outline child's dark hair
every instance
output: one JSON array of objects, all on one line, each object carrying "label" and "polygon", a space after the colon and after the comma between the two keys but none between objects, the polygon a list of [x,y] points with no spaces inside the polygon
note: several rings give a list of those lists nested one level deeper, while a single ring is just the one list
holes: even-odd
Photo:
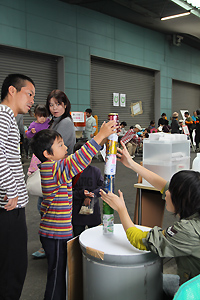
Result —
[{"label": "child's dark hair", "polygon": [[73,152],[75,152],[81,148],[88,140],[87,138],[84,138],[80,140],[74,145]]},{"label": "child's dark hair", "polygon": [[124,121],[123,120],[120,124],[120,125],[127,126],[127,123]]},{"label": "child's dark hair", "polygon": [[199,190],[200,182],[200,172],[198,172],[190,170],[182,170],[184,171],[180,171],[173,175],[169,185],[169,191],[171,195],[172,202],[174,206],[175,210],[175,215],[179,215],[180,219],[189,217],[197,212],[200,214],[200,188]]},{"label": "child's dark hair", "polygon": [[41,105],[36,105],[34,111],[35,116],[44,117],[48,117],[49,115],[48,111],[46,107],[47,106]]},{"label": "child's dark hair", "polygon": [[57,131],[48,129],[46,129],[38,132],[37,132],[31,140],[31,145],[30,143],[33,152],[38,159],[42,162],[44,162],[48,159],[42,153],[46,150],[49,154],[53,154],[52,147],[52,146],[54,142],[57,138],[62,138],[62,137]]},{"label": "child's dark hair", "polygon": [[155,123],[154,119],[153,121],[152,119],[150,122],[150,125],[154,125]]}]

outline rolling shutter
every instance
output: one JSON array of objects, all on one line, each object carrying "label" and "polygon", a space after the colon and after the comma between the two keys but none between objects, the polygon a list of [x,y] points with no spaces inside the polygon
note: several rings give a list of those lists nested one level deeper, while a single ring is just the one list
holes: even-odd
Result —
[{"label": "rolling shutter", "polygon": [[[51,55],[39,53],[21,49],[11,48],[13,47],[0,46],[0,86],[2,86],[3,81],[8,74],[15,73],[21,73],[30,77],[34,81],[36,88],[35,104],[45,104],[47,96],[49,92],[57,87],[57,57]],[[28,114],[24,115],[24,116],[24,125],[29,126],[31,122],[36,119]]]},{"label": "rolling shutter", "polygon": [[[97,115],[99,119],[99,125],[101,125],[103,121],[107,119],[108,114],[114,112],[119,114],[119,122],[126,121],[127,125],[126,130],[131,126],[137,123],[146,128],[149,124],[150,120],[154,120],[154,92],[155,88],[154,72],[144,69],[142,69],[128,65],[111,61],[100,59],[95,57],[91,57],[91,107],[93,111],[93,115]],[[117,93],[126,94],[126,107],[113,107],[113,93]],[[130,104],[138,101],[142,101],[143,114],[138,115],[134,117],[131,116]]]}]

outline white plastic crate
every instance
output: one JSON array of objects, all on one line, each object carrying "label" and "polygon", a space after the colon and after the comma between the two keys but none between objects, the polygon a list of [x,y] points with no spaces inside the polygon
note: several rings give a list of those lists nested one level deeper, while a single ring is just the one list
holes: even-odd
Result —
[{"label": "white plastic crate", "polygon": [[[144,139],[143,144],[143,166],[159,175],[168,181],[170,180],[173,175],[177,172],[181,170],[190,169],[190,142],[185,135],[170,135],[168,134],[167,140],[161,135],[162,139]],[[142,183],[146,185],[151,185],[147,181],[143,179]],[[170,136],[172,136],[171,140]],[[155,133],[151,134],[154,135]]]}]

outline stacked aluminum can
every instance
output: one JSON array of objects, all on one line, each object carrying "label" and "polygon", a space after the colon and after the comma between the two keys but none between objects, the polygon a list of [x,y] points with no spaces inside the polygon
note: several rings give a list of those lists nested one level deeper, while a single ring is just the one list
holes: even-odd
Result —
[{"label": "stacked aluminum can", "polygon": [[[106,155],[104,173],[104,188],[107,193],[109,191],[114,193],[114,185],[116,170],[116,159],[117,149],[118,137],[117,132],[112,134],[108,137],[108,139],[106,147]],[[114,211],[107,203],[103,202],[103,233],[106,234],[112,234],[114,230]],[[110,113],[108,116],[108,120],[115,120],[119,122],[118,114],[116,113]]]}]

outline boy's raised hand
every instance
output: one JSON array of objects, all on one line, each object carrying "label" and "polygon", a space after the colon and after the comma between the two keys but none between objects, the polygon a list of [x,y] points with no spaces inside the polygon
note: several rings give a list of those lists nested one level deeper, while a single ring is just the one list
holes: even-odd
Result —
[{"label": "boy's raised hand", "polygon": [[98,133],[94,138],[96,142],[102,146],[103,146],[103,145],[106,141],[107,137],[113,133],[116,133],[118,128],[121,126],[117,125],[116,121],[114,120],[112,120],[108,122],[103,122],[103,124],[102,124],[100,129]]},{"label": "boy's raised hand", "polygon": [[133,161],[124,143],[121,140],[121,144],[123,148],[124,149],[117,148],[117,158],[118,156],[117,160],[122,162],[126,167],[131,168],[131,166],[133,163]]}]

